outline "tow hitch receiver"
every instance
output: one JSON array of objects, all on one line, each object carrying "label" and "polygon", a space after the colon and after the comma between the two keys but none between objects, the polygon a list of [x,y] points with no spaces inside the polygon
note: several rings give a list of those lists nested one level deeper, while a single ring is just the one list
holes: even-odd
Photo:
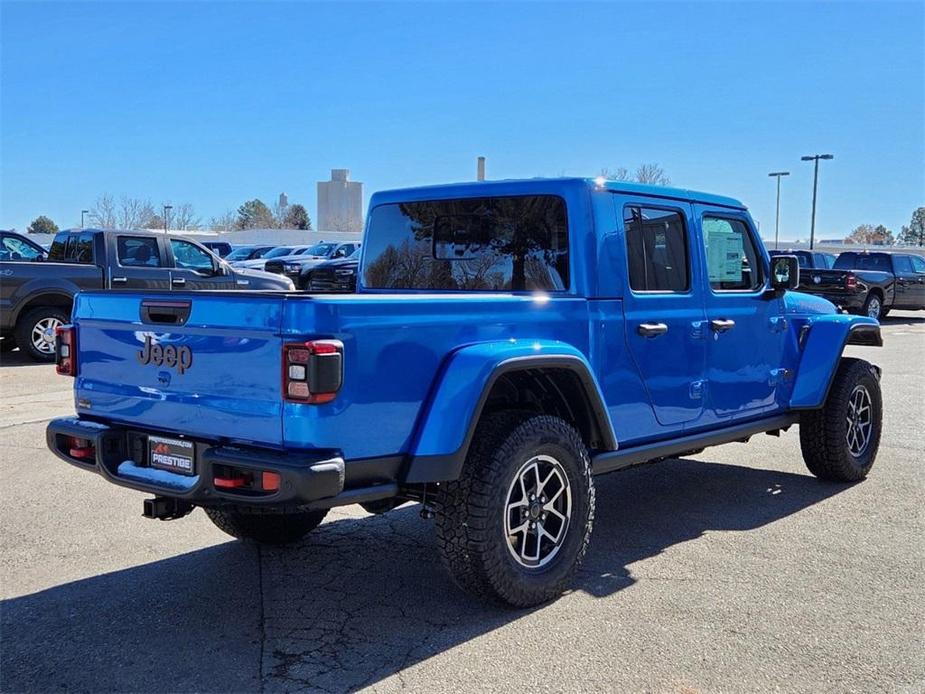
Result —
[{"label": "tow hitch receiver", "polygon": [[169,497],[156,496],[154,499],[144,499],[143,517],[161,520],[170,520],[182,518],[192,512],[194,506],[188,502]]}]

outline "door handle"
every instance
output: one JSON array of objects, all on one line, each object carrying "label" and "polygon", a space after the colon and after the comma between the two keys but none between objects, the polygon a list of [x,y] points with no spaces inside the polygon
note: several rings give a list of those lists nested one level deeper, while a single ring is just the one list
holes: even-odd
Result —
[{"label": "door handle", "polygon": [[112,283],[126,283],[128,278],[126,277],[112,277],[111,280]]},{"label": "door handle", "polygon": [[711,329],[715,332],[727,332],[735,327],[735,321],[730,319],[714,319],[710,321]]},{"label": "door handle", "polygon": [[642,323],[637,328],[637,333],[642,336],[647,337],[654,337],[668,332],[668,326],[664,323]]},{"label": "door handle", "polygon": [[182,286],[186,284],[186,279],[184,278],[172,278],[172,284],[179,285],[177,286]]}]

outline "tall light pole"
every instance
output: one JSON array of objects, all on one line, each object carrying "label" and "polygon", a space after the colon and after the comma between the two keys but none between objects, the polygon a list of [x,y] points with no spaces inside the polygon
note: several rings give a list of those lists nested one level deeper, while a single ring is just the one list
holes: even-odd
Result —
[{"label": "tall light pole", "polygon": [[169,211],[173,209],[171,205],[163,204],[164,216],[164,230],[166,235],[168,232],[168,219]]},{"label": "tall light pole", "polygon": [[771,177],[776,177],[777,181],[776,213],[775,232],[775,250],[778,250],[779,232],[780,208],[780,201],[781,179],[782,176],[789,176],[791,172],[773,172],[768,174]]},{"label": "tall light pole", "polygon": [[801,156],[801,161],[814,161],[814,180],[813,187],[812,210],[811,226],[810,247],[811,251],[814,247],[814,233],[816,209],[816,205],[818,178],[819,160],[830,160],[835,157],[830,154],[818,154],[814,155]]},{"label": "tall light pole", "polygon": [[82,210],[81,211],[81,229],[85,228],[84,227],[84,219],[85,215],[89,213],[89,210],[84,209]]}]

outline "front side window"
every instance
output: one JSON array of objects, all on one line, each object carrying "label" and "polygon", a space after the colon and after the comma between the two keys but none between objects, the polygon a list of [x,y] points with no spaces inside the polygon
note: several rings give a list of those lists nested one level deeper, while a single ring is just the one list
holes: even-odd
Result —
[{"label": "front side window", "polygon": [[682,214],[677,211],[631,206],[624,208],[624,221],[630,289],[638,292],[655,291],[684,293],[689,289],[689,259],[687,237]]},{"label": "front side window", "polygon": [[893,263],[895,272],[900,273],[914,273],[911,257],[907,256],[900,256],[898,255],[893,257]]},{"label": "front side window", "polygon": [[368,288],[489,291],[561,291],[569,288],[568,228],[565,201],[557,195],[472,198],[379,205],[371,211],[366,240],[364,283]]},{"label": "front side window", "polygon": [[186,241],[175,239],[171,239],[170,244],[174,256],[176,267],[184,269],[190,269],[200,271],[211,271],[213,268],[213,261],[211,256],[207,252],[195,245]]},{"label": "front side window", "polygon": [[703,239],[706,253],[708,280],[713,291],[757,291],[763,284],[763,271],[761,259],[756,246],[747,226],[742,220],[705,216],[702,223]]},{"label": "front side window", "polygon": [[119,265],[130,267],[162,267],[157,241],[155,238],[145,237],[119,236],[117,240],[117,253]]}]

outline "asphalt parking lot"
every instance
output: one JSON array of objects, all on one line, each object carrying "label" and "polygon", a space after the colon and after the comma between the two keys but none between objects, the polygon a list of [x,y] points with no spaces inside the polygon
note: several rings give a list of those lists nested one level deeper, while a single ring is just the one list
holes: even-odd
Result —
[{"label": "asphalt parking lot", "polygon": [[6,354],[0,372],[0,529],[2,601],[0,605],[0,688],[5,691],[280,691],[411,690],[730,692],[773,691],[924,691],[925,677],[925,314],[897,312],[884,321],[885,348],[850,348],[883,367],[885,429],[877,463],[868,481],[855,485],[827,484],[810,477],[801,462],[797,431],[707,450],[702,454],[598,478],[598,510],[592,546],[575,589],[552,605],[524,612],[476,604],[453,587],[437,559],[432,522],[421,520],[414,505],[375,518],[354,507],[336,510],[304,542],[287,549],[263,549],[233,541],[212,526],[201,511],[174,523],[142,519],[142,497],[57,461],[44,446],[44,421],[71,412],[70,380]]}]

